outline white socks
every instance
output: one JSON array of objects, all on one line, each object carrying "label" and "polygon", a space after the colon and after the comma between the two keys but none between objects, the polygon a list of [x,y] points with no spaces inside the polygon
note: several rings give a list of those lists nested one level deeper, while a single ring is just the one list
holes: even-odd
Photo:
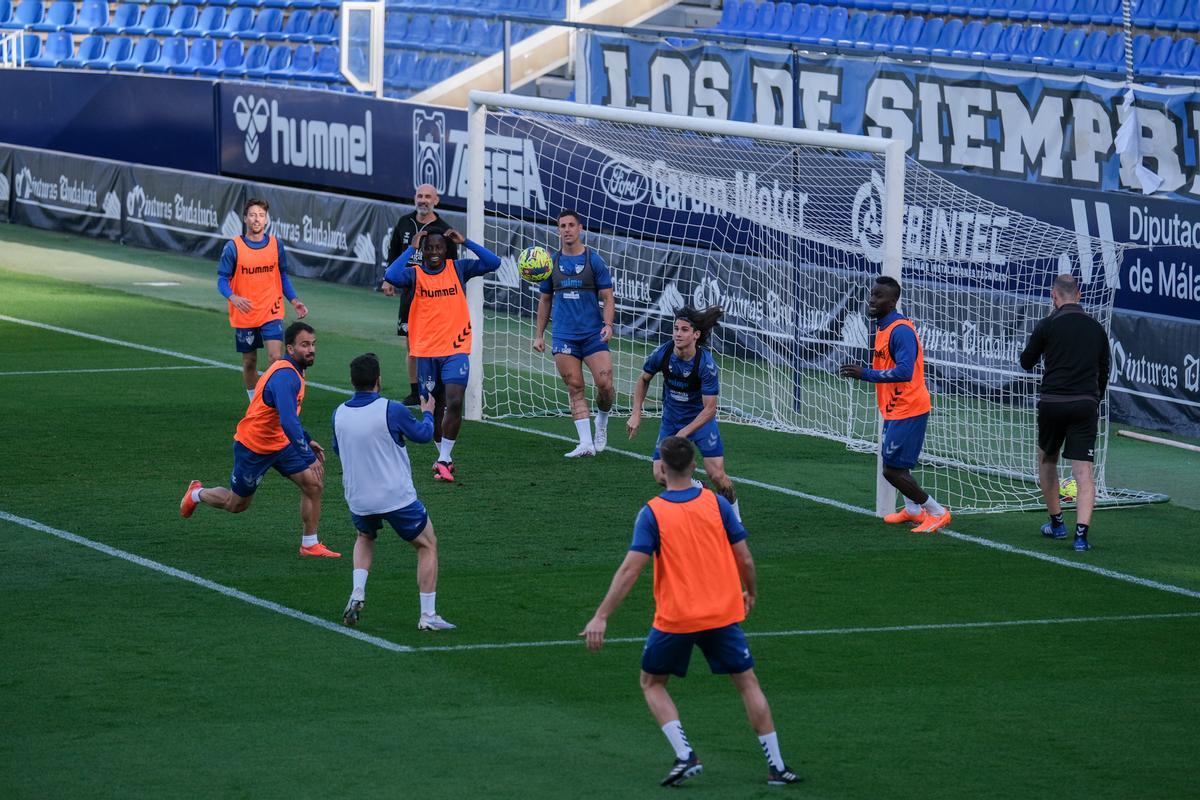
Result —
[{"label": "white socks", "polygon": [[591,428],[591,422],[589,418],[585,418],[580,420],[575,420],[574,423],[577,429],[580,444],[589,448],[594,447],[594,443]]},{"label": "white socks", "polygon": [[434,616],[436,613],[435,608],[436,592],[427,593],[419,592],[420,604],[420,611],[423,616]]},{"label": "white socks", "polygon": [[673,720],[662,726],[662,730],[675,752],[678,759],[685,760],[688,758],[692,750],[679,720]]},{"label": "white socks", "polygon": [[361,600],[365,598],[365,586],[368,575],[368,570],[364,569],[354,568],[352,575],[353,586],[352,591],[352,598]]},{"label": "white socks", "polygon": [[762,747],[765,756],[770,766],[781,771],[786,768],[781,755],[776,732],[773,731],[767,734],[759,736],[758,739]]},{"label": "white socks", "polygon": [[443,437],[439,444],[439,460],[447,463],[452,462],[452,451],[456,440]]},{"label": "white socks", "polygon": [[302,535],[302,546],[309,547],[316,545],[318,542],[318,535],[315,533],[311,534],[306,534]]},{"label": "white socks", "polygon": [[915,518],[921,514],[922,508],[920,504],[918,504],[905,496],[902,496],[906,513],[911,517]]},{"label": "white socks", "polygon": [[923,508],[931,515],[936,516],[940,516],[945,513],[945,509],[930,495],[924,503]]},{"label": "white socks", "polygon": [[191,492],[191,498],[194,502],[199,503],[201,502],[200,494],[203,490],[203,486]]},{"label": "white socks", "polygon": [[606,430],[609,418],[609,412],[598,410],[596,415],[595,426],[597,431]]}]

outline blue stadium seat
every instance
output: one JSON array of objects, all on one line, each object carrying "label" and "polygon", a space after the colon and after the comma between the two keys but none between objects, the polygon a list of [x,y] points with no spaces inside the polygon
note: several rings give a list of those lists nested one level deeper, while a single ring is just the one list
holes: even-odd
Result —
[{"label": "blue stadium seat", "polygon": [[273,77],[282,77],[292,81],[301,81],[305,80],[315,64],[315,48],[310,44],[301,44],[295,48],[291,62],[283,74],[276,76],[273,71]]},{"label": "blue stadium seat", "polygon": [[468,26],[465,44],[474,52],[478,53],[487,50],[486,44],[490,38],[490,26],[487,20],[476,17],[471,20]]},{"label": "blue stadium seat", "polygon": [[0,0],[0,28],[11,19],[12,13],[12,5],[11,0]]},{"label": "blue stadium seat", "polygon": [[180,35],[191,37],[205,36],[223,25],[225,17],[225,8],[218,6],[206,6],[201,12],[193,25],[180,31]]},{"label": "blue stadium seat", "polygon": [[805,28],[797,37],[798,41],[809,42],[816,42],[819,37],[823,35],[827,27],[830,12],[828,8],[824,6],[813,6]]},{"label": "blue stadium seat", "polygon": [[1020,50],[1026,30],[1026,26],[1019,24],[1012,24],[1005,27],[1000,38],[995,47],[991,56],[993,60],[1007,61],[1011,60],[1014,53]]},{"label": "blue stadium seat", "polygon": [[92,33],[108,23],[109,17],[109,10],[106,0],[84,0],[79,12],[78,18],[71,24],[65,25],[62,29],[69,32],[80,34]]},{"label": "blue stadium seat", "polygon": [[38,57],[41,50],[41,38],[35,35],[27,35],[23,37],[21,48],[24,60],[28,62],[30,60]]},{"label": "blue stadium seat", "polygon": [[1040,25],[1026,26],[1022,33],[1021,39],[1010,55],[1010,60],[1017,63],[1030,63],[1040,47],[1041,40],[1045,33],[1045,28]]},{"label": "blue stadium seat", "polygon": [[201,68],[212,66],[216,61],[216,42],[209,38],[192,39],[188,48],[187,57],[182,63],[169,68],[168,72],[180,74],[197,74]]},{"label": "blue stadium seat", "polygon": [[1103,51],[1101,58],[1097,63],[1097,69],[1101,71],[1118,72],[1124,72],[1125,66],[1124,61],[1125,57],[1124,36],[1120,30],[1110,35]]},{"label": "blue stadium seat", "polygon": [[813,8],[808,4],[798,4],[793,8],[792,17],[786,33],[782,38],[794,41],[799,41],[801,37],[808,27],[810,22]]},{"label": "blue stadium seat", "polygon": [[926,21],[922,27],[919,38],[909,46],[909,51],[916,55],[929,55],[941,36],[945,23],[941,17],[933,17]]},{"label": "blue stadium seat", "polygon": [[282,31],[283,15],[281,9],[265,8],[259,11],[250,30],[241,34],[241,39],[264,40],[268,34],[278,33]]},{"label": "blue stadium seat", "polygon": [[1024,21],[1028,19],[1030,12],[1036,4],[1037,0],[1010,0],[1007,6],[1005,18],[1015,21]]},{"label": "blue stadium seat", "polygon": [[[263,38],[269,41],[285,41],[290,40],[299,41],[308,36],[305,32],[310,20],[311,12],[306,10],[299,10],[291,12],[281,30],[277,32],[265,34]],[[403,15],[393,14],[388,16],[389,20],[394,17],[404,19]],[[385,31],[385,43],[388,38]]]},{"label": "blue stadium seat", "polygon": [[146,63],[154,61],[159,56],[160,46],[158,40],[150,38],[142,38],[133,47],[127,58],[112,62],[110,69],[125,71],[133,71],[137,70]]},{"label": "blue stadium seat", "polygon": [[[76,10],[73,0],[54,0],[42,20],[30,26],[30,30],[42,32],[55,31],[62,27],[71,24],[75,21]],[[47,48],[43,48],[39,59],[47,59],[52,57],[47,54]]]},{"label": "blue stadium seat", "polygon": [[262,7],[264,3],[264,0],[233,0],[233,6],[243,6],[255,9]]},{"label": "blue stadium seat", "polygon": [[192,27],[196,24],[198,13],[196,6],[186,5],[177,5],[171,12],[170,16],[162,25],[151,28],[148,32],[153,35],[167,36],[178,35],[183,31]]},{"label": "blue stadium seat", "polygon": [[741,0],[727,0],[723,3],[721,16],[716,25],[707,31],[717,31],[726,32],[734,30],[737,17],[741,7]]},{"label": "blue stadium seat", "polygon": [[436,44],[448,44],[452,42],[452,22],[449,17],[439,15],[433,19],[431,27],[430,41]]},{"label": "blue stadium seat", "polygon": [[1156,17],[1154,27],[1164,30],[1174,30],[1181,27],[1179,23],[1187,18],[1187,6],[1196,7],[1194,0],[1166,0],[1160,12]]},{"label": "blue stadium seat", "polygon": [[324,46],[318,53],[315,63],[308,76],[308,80],[330,83],[338,83],[343,80],[340,70],[340,49],[335,45]]},{"label": "blue stadium seat", "polygon": [[156,4],[148,7],[143,12],[140,20],[134,24],[121,29],[120,33],[143,36],[148,34],[149,30],[165,25],[170,13],[169,7],[164,4]]},{"label": "blue stadium seat", "polygon": [[1140,66],[1136,57],[1136,48],[1135,52],[1135,71],[1141,74],[1156,76],[1163,74],[1167,69],[1167,63],[1173,47],[1174,41],[1170,35],[1162,35],[1153,39],[1143,56]]},{"label": "blue stadium seat", "polygon": [[296,53],[303,49],[309,54],[313,53],[313,46],[309,44],[302,44],[297,46],[295,50],[285,45],[276,46],[272,51],[268,64],[269,78],[276,80],[287,80],[290,76],[292,63]]},{"label": "blue stadium seat", "polygon": [[186,60],[188,48],[186,40],[181,37],[169,37],[163,41],[158,57],[153,61],[143,65],[141,69],[145,72],[159,74],[165,73],[173,68],[178,66]]},{"label": "blue stadium seat", "polygon": [[1089,23],[1092,15],[1095,12],[1096,0],[1075,0],[1068,12],[1068,21],[1074,25],[1083,25]]},{"label": "blue stadium seat", "polygon": [[929,53],[936,57],[949,57],[954,49],[965,25],[961,19],[952,19],[943,26],[940,37]]},{"label": "blue stadium seat", "polygon": [[97,34],[93,34],[84,38],[77,47],[74,54],[61,62],[58,66],[62,68],[81,69],[89,62],[100,58],[103,53],[105,45],[105,38]]},{"label": "blue stadium seat", "polygon": [[208,6],[207,0],[177,0],[181,4],[187,5],[204,6]]},{"label": "blue stadium seat", "polygon": [[[203,76],[219,76],[226,75],[229,71],[240,67],[244,59],[244,43],[237,39],[231,39],[223,42],[219,53],[214,61],[209,64],[197,66],[196,73]],[[194,40],[192,47],[193,53],[197,45]]]},{"label": "blue stadium seat", "polygon": [[291,0],[289,6],[294,9],[304,9],[311,10],[316,9],[321,4],[316,0]]},{"label": "blue stadium seat", "polygon": [[1031,63],[1042,65],[1051,64],[1061,49],[1065,38],[1065,29],[1056,26],[1047,29],[1032,56]]},{"label": "blue stadium seat", "polygon": [[332,44],[336,42],[337,38],[336,26],[338,21],[330,10],[321,10],[313,14],[306,32],[309,36],[311,42],[318,44]]},{"label": "blue stadium seat", "polygon": [[1159,17],[1162,13],[1165,0],[1137,0],[1132,10],[1132,16],[1133,24],[1139,27],[1153,27]]},{"label": "blue stadium seat", "polygon": [[[406,37],[406,41],[414,43],[419,43],[428,42],[432,35],[432,20],[426,14],[416,14],[409,18],[408,31]],[[513,25],[514,33],[517,26]]]},{"label": "blue stadium seat", "polygon": [[1090,24],[1099,25],[1120,24],[1122,17],[1122,7],[1121,0],[1093,0],[1089,18]]},{"label": "blue stadium seat", "polygon": [[[59,31],[48,34],[45,42],[45,46],[36,57],[26,59],[26,66],[45,68],[55,68],[64,60],[73,56],[73,45],[71,34]],[[25,38],[38,38],[30,36]]]},{"label": "blue stadium seat", "polygon": [[925,26],[925,19],[920,16],[906,17],[897,40],[892,47],[893,52],[904,53],[912,53],[914,48],[920,40]]},{"label": "blue stadium seat", "polygon": [[785,38],[790,27],[795,8],[791,2],[779,2],[776,6],[775,12],[772,18],[770,28],[762,31],[757,31],[755,35],[776,39]]},{"label": "blue stadium seat", "polygon": [[983,32],[983,23],[978,20],[972,20],[965,25],[951,53],[951,57],[967,59],[975,57],[979,41]]},{"label": "blue stadium seat", "polygon": [[[1149,34],[1139,34],[1134,37],[1132,41],[1132,61],[1135,72],[1139,71],[1144,62],[1152,40]],[[1125,66],[1122,61],[1122,68]]]},{"label": "blue stadium seat", "polygon": [[888,16],[884,26],[872,45],[872,49],[878,52],[886,52],[891,50],[899,39],[903,29],[905,17],[897,14]]},{"label": "blue stadium seat", "polygon": [[986,23],[976,47],[976,53],[981,57],[990,59],[995,57],[995,53],[1002,48],[1002,41],[1005,31],[1005,24],[998,21]]},{"label": "blue stadium seat", "polygon": [[[409,24],[408,18],[405,14],[391,13],[386,15],[385,21],[384,36],[385,43],[390,46],[398,45],[406,40]],[[297,33],[304,34],[307,28],[308,20],[307,15],[304,24]],[[308,11],[293,12],[293,18],[298,14],[311,15]]]},{"label": "blue stadium seat", "polygon": [[[222,73],[224,77],[231,78],[245,77],[249,72],[262,69],[265,76],[265,66],[270,50],[270,46],[260,42],[252,45],[245,50],[241,63],[236,66],[226,66]],[[238,40],[232,40],[226,43],[227,46]]]},{"label": "blue stadium seat", "polygon": [[1034,0],[1036,1],[1028,5],[1026,19],[1031,22],[1043,22],[1048,20],[1049,12],[1055,0]]},{"label": "blue stadium seat", "polygon": [[1176,39],[1162,70],[1163,74],[1181,75],[1189,73],[1192,61],[1196,55],[1197,49],[1195,40],[1190,37],[1181,37]]},{"label": "blue stadium seat", "polygon": [[835,45],[838,40],[843,38],[848,24],[849,12],[843,7],[837,7],[830,12],[825,29],[817,39],[818,43],[825,46]]},{"label": "blue stadium seat", "polygon": [[241,34],[245,31],[249,30],[253,23],[253,9],[246,7],[238,7],[231,10],[220,28],[211,32],[209,36],[213,38],[232,38]]},{"label": "blue stadium seat", "polygon": [[862,39],[871,15],[864,12],[860,12],[851,15],[848,24],[836,43],[839,48],[856,48]]},{"label": "blue stadium seat", "polygon": [[1098,69],[1102,61],[1103,51],[1110,35],[1105,31],[1093,31],[1088,34],[1084,44],[1077,57],[1078,68],[1091,70]]},{"label": "blue stadium seat", "polygon": [[103,34],[113,34],[118,33],[128,27],[136,24],[140,13],[140,8],[137,3],[127,2],[117,7],[109,22],[97,28],[95,32]]},{"label": "blue stadium seat", "polygon": [[[286,43],[269,47],[262,45],[264,49],[260,58],[254,51],[261,45],[255,44],[247,54],[245,76],[254,79],[263,79],[267,78],[273,63],[285,66],[290,61],[291,49]],[[253,55],[255,63],[250,64]]]},{"label": "blue stadium seat", "polygon": [[1081,54],[1088,38],[1088,31],[1081,28],[1072,28],[1067,31],[1059,49],[1054,55],[1051,62],[1054,66],[1068,68],[1081,68],[1082,59]]},{"label": "blue stadium seat", "polygon": [[88,69],[109,70],[115,62],[129,59],[133,46],[131,38],[126,36],[116,36],[105,40],[103,52],[95,58],[86,61],[83,66]]},{"label": "blue stadium seat", "polygon": [[[41,0],[22,0],[7,22],[0,24],[0,28],[9,29],[27,29],[40,22],[43,17],[44,10]],[[29,39],[34,37],[25,37]]]}]

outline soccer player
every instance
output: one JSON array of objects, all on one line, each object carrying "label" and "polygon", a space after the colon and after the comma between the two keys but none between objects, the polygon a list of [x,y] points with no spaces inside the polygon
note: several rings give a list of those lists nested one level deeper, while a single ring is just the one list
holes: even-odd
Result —
[{"label": "soccer player", "polygon": [[[472,344],[472,331],[465,286],[470,278],[493,272],[501,266],[501,259],[485,247],[465,238],[452,228],[444,234],[421,232],[412,243],[388,268],[384,280],[394,287],[412,288],[413,296],[409,319],[410,353],[418,359],[417,366],[421,394],[434,394],[437,401],[434,418],[434,438],[438,442],[439,456],[432,469],[435,480],[454,481],[452,450],[460,431],[466,387],[469,375],[469,355]],[[448,242],[466,246],[478,259],[459,262],[446,257]],[[418,246],[423,254],[420,263],[414,266],[410,261]]]},{"label": "soccer player", "polygon": [[1076,526],[1073,547],[1076,551],[1090,550],[1088,535],[1095,496],[1093,466],[1099,407],[1108,383],[1110,364],[1109,341],[1103,327],[1082,309],[1078,283],[1071,274],[1056,276],[1051,289],[1053,312],[1037,324],[1019,358],[1022,368],[1032,370],[1043,359],[1044,371],[1040,386],[1037,413],[1039,464],[1039,481],[1051,520],[1040,529],[1047,538],[1061,539],[1067,536],[1060,499],[1057,467],[1060,450],[1071,463],[1072,474],[1077,484]]},{"label": "soccer player", "polygon": [[[415,236],[422,231],[444,233],[452,227],[434,211],[440,199],[436,188],[430,184],[423,184],[417,187],[414,197],[415,210],[400,217],[395,224],[389,243],[387,262],[390,266],[411,243]],[[412,300],[412,291],[401,291],[396,335],[408,337],[408,318]],[[402,401],[405,405],[416,406],[420,403],[417,382],[416,359],[410,352],[407,358],[407,368],[411,391]],[[457,245],[452,242],[447,242],[446,258],[453,260],[458,258]],[[392,285],[384,282],[382,286],[383,293],[388,297],[397,293]],[[420,262],[420,254],[414,254],[413,265]]]},{"label": "soccer player", "polygon": [[[716,420],[719,391],[718,368],[707,346],[710,334],[723,313],[721,307],[713,306],[700,311],[685,305],[675,313],[671,341],[658,347],[645,361],[642,375],[635,381],[631,415],[627,423],[628,437],[633,440],[640,426],[643,405],[650,384],[657,373],[663,376],[663,409],[657,441],[676,435],[689,439],[699,447],[705,470],[719,494],[730,503],[740,520],[740,510],[735,489],[724,468],[723,443]],[[665,472],[657,443],[653,456],[653,475],[660,484],[665,485]]]},{"label": "soccer player", "polygon": [[225,243],[218,267],[218,291],[228,300],[230,325],[235,329],[235,347],[242,356],[243,378],[248,397],[253,397],[258,378],[258,350],[265,346],[269,362],[273,363],[281,358],[283,349],[283,299],[287,298],[301,320],[307,315],[308,309],[299,299],[288,278],[286,253],[283,246],[276,237],[265,232],[269,222],[267,201],[253,197],[245,203],[243,219],[246,233]]},{"label": "soccer player", "polygon": [[[563,210],[557,222],[561,245],[554,257],[554,268],[549,278],[541,283],[533,348],[537,353],[545,350],[544,332],[549,321],[553,319],[553,354],[556,367],[568,391],[571,410],[579,440],[578,446],[564,456],[568,458],[593,456],[605,449],[607,442],[607,423],[615,399],[612,358],[608,344],[612,336],[615,306],[612,278],[606,264],[597,252],[582,243],[582,220],[575,211]],[[593,435],[583,373],[584,363],[588,367],[596,387],[597,416]]]},{"label": "soccer player", "polygon": [[670,436],[659,444],[665,468],[666,491],[646,504],[637,517],[632,543],[597,611],[582,633],[590,650],[597,651],[603,646],[607,621],[632,588],[647,563],[654,558],[653,587],[656,611],[642,656],[640,683],[648,706],[675,752],[674,765],[661,783],[665,786],[677,785],[702,771],[702,765],[686,736],[666,684],[672,674],[685,678],[694,645],[699,647],[714,674],[730,674],[768,761],[768,785],[784,785],[803,780],[783,762],[770,708],[756,676],[746,637],[740,625],[756,603],[756,571],[742,524],[724,498],[692,485],[691,479],[695,466],[693,445],[683,436]]},{"label": "soccer player", "polygon": [[316,348],[314,330],[310,325],[297,321],[290,324],[284,335],[286,356],[274,362],[259,379],[244,417],[237,426],[233,444],[234,464],[228,489],[222,487],[204,488],[199,480],[192,480],[179,504],[181,517],[190,518],[199,503],[239,514],[250,506],[256,489],[268,470],[272,468],[296,484],[302,492],[300,508],[303,530],[299,552],[301,556],[336,558],[341,556],[318,541],[318,531],[324,475],[324,450],[301,425],[299,418],[305,392],[304,371],[314,363]]},{"label": "soccer player", "polygon": [[877,404],[883,420],[882,475],[904,497],[904,508],[883,518],[888,524],[915,523],[914,533],[929,533],[946,526],[951,520],[950,511],[942,506],[917,483],[910,470],[916,466],[923,445],[931,404],[924,376],[923,348],[912,322],[896,310],[902,288],[894,278],[883,276],[876,279],[868,299],[868,317],[877,322],[871,369],[855,364],[843,364],[838,371],[841,376],[870,382],[876,385]]},{"label": "soccer player", "polygon": [[350,378],[356,394],[336,409],[333,416],[333,448],[342,460],[344,493],[358,536],[354,547],[352,592],[343,613],[343,624],[356,626],[365,602],[365,588],[374,553],[375,541],[384,521],[417,551],[417,576],[420,604],[419,630],[447,630],[456,628],[436,613],[436,588],[438,568],[437,543],[429,517],[414,488],[405,437],[420,444],[432,440],[434,399],[430,393],[421,398],[422,421],[418,422],[404,405],[380,396],[380,366],[377,357],[369,352],[350,361]]}]

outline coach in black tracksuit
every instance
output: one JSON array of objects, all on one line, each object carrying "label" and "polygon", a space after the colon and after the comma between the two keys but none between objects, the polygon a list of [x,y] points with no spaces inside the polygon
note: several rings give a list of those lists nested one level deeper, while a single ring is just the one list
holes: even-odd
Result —
[{"label": "coach in black tracksuit", "polygon": [[1093,464],[1098,425],[1098,412],[1108,381],[1110,366],[1109,340],[1104,328],[1081,308],[1079,286],[1074,276],[1058,275],[1054,281],[1051,293],[1054,311],[1038,323],[1020,357],[1021,367],[1030,371],[1043,358],[1044,370],[1039,393],[1038,416],[1039,480],[1051,522],[1042,526],[1043,535],[1054,539],[1066,538],[1057,477],[1059,450],[1070,462],[1077,485],[1077,521],[1073,547],[1080,552],[1090,548],[1087,536],[1095,499]]},{"label": "coach in black tracksuit", "polygon": [[[389,266],[409,247],[418,233],[444,233],[452,227],[434,211],[440,199],[435,187],[429,184],[423,184],[416,189],[414,197],[415,210],[400,217],[393,229],[387,253],[387,262]],[[408,316],[412,301],[412,289],[401,289],[397,326],[397,335],[408,337]],[[419,405],[417,388],[415,359],[410,355],[407,360],[408,376],[410,384],[410,394],[401,401],[406,405]],[[445,259],[457,260],[457,245],[447,238]],[[412,258],[417,262],[422,258],[419,249]],[[390,293],[390,289],[384,288],[385,293]]]}]

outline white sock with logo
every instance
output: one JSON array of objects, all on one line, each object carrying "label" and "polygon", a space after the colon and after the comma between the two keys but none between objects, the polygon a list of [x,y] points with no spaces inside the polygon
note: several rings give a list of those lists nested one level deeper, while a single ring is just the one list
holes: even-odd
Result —
[{"label": "white sock with logo", "polygon": [[934,516],[942,516],[945,512],[945,508],[942,506],[930,495],[923,504],[924,509],[930,514]]},{"label": "white sock with logo", "polygon": [[439,460],[447,463],[452,462],[452,451],[456,440],[447,438],[443,436],[443,437],[439,444]]},{"label": "white sock with logo", "polygon": [[606,430],[609,418],[609,412],[598,410],[596,415],[595,426],[596,430],[599,431]]},{"label": "white sock with logo", "polygon": [[352,575],[352,580],[353,584],[351,598],[361,600],[365,599],[365,586],[368,575],[368,570],[364,569],[354,568]]},{"label": "white sock with logo", "polygon": [[910,517],[916,517],[920,516],[922,509],[921,505],[906,497],[903,497],[904,505],[905,510]]},{"label": "white sock with logo", "polygon": [[758,736],[758,740],[762,747],[765,756],[769,764],[777,770],[782,771],[785,767],[780,751],[776,732],[773,731],[767,734]]},{"label": "white sock with logo", "polygon": [[425,593],[419,592],[420,611],[423,616],[434,616],[436,613],[436,592]]},{"label": "white sock with logo", "polygon": [[579,419],[574,421],[577,429],[580,444],[586,447],[594,447],[594,443],[591,428],[591,422],[589,418]]},{"label": "white sock with logo", "polygon": [[307,534],[302,535],[302,546],[309,547],[316,545],[319,542],[317,533]]},{"label": "white sock with logo", "polygon": [[675,752],[678,759],[684,760],[688,758],[692,750],[679,720],[673,720],[662,726],[662,730]]}]

